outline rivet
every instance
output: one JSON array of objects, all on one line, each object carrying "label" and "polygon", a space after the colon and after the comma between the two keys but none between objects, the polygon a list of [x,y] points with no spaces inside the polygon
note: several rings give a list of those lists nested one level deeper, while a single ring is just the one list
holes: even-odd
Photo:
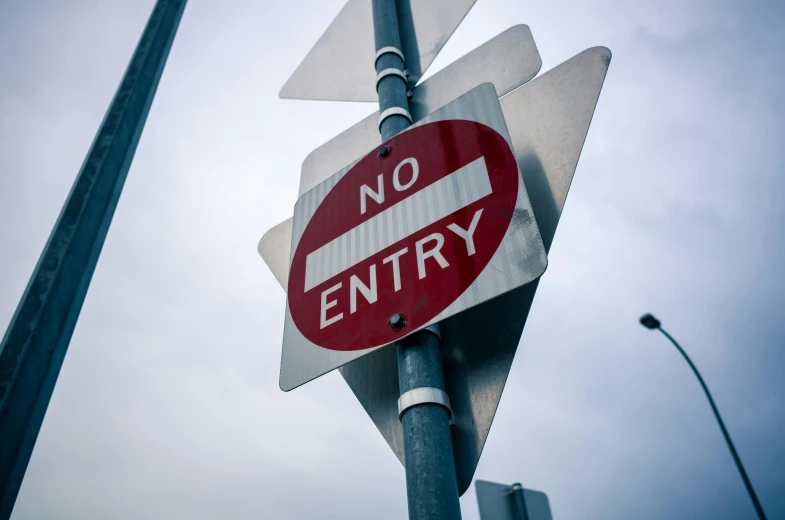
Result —
[{"label": "rivet", "polygon": [[400,329],[406,325],[405,315],[401,313],[397,313],[392,316],[389,321],[390,327],[396,330]]}]

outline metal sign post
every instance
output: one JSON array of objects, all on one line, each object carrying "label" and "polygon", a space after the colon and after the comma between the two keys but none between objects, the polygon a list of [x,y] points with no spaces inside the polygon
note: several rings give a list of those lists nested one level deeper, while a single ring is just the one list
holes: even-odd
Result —
[{"label": "metal sign post", "polygon": [[99,256],[187,0],[159,0],[156,4],[123,78],[54,227],[0,346],[0,520],[10,517],[19,490]]},{"label": "metal sign post", "polygon": [[[409,520],[460,519],[461,514],[450,427],[451,412],[444,384],[438,330],[437,326],[416,333],[397,344],[399,375],[399,418],[402,423]],[[409,126],[413,120],[408,109],[409,86],[405,66],[405,57],[401,49],[395,0],[373,0],[373,21],[376,49],[377,89],[380,109],[379,128],[382,140],[386,141]]]}]

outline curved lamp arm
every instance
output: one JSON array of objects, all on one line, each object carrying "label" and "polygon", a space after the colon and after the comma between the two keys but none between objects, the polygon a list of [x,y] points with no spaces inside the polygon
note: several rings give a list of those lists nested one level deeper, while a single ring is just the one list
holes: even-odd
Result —
[{"label": "curved lamp arm", "polygon": [[662,328],[659,320],[650,314],[645,314],[640,319],[640,323],[645,327],[652,330],[658,330],[677,348],[691,368],[704,391],[730,451],[755,509],[760,520],[766,520],[766,516],[754,490],[751,482],[745,470],[725,425],[707,386],[697,368],[684,350],[672,336]]}]

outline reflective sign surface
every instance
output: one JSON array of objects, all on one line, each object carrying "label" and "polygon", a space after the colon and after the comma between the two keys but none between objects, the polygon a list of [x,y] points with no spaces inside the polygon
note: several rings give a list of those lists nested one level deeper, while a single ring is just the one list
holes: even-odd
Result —
[{"label": "reflective sign surface", "polygon": [[[386,152],[376,150],[304,195],[296,204],[292,236],[293,255],[288,282],[288,299],[280,382],[282,389],[288,390],[379,347],[391,343],[421,328],[461,312],[540,277],[548,261],[510,142],[494,86],[484,83],[383,145]],[[402,313],[406,324],[394,329],[388,322],[392,315]]]}]

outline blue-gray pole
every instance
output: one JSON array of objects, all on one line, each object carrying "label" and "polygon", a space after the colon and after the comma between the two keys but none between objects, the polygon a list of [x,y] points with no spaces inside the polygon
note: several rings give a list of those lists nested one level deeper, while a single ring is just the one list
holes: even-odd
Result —
[{"label": "blue-gray pole", "polygon": [[[408,408],[401,416],[403,434],[405,467],[409,516],[410,520],[452,520],[461,518],[458,489],[450,428],[450,418],[446,409],[439,405],[426,403]],[[401,395],[418,388],[435,388],[444,390],[439,337],[431,331],[423,330],[410,336],[397,343],[398,355],[399,387]]]},{"label": "blue-gray pole", "polygon": [[[406,409],[401,416],[403,432],[405,467],[409,516],[410,520],[455,520],[461,517],[457,482],[450,429],[450,414],[443,405],[425,401]],[[384,142],[411,125],[411,118],[408,111],[408,80],[402,74],[405,70],[395,0],[373,0],[373,19],[377,56],[375,65],[378,77],[377,89],[380,108],[380,132]],[[397,343],[399,380],[399,390],[402,396],[411,390],[422,389],[428,393],[445,392],[439,338],[434,330],[422,330]],[[379,156],[390,152],[382,148]]]},{"label": "blue-gray pole", "polygon": [[178,26],[187,0],[158,0],[118,89],[101,125],[0,345],[0,520],[7,520],[10,516],[86,294],[94,270]]},{"label": "blue-gray pole", "polygon": [[650,314],[645,314],[639,320],[642,325],[651,330],[659,330],[676,348],[681,354],[692,370],[699,382],[707,398],[734,461],[736,465],[757,515],[760,520],[766,520],[765,513],[739,456],[732,441],[729,433],[721,417],[718,409],[707,386],[697,368],[685,351],[668,332],[663,329],[659,320]]}]

